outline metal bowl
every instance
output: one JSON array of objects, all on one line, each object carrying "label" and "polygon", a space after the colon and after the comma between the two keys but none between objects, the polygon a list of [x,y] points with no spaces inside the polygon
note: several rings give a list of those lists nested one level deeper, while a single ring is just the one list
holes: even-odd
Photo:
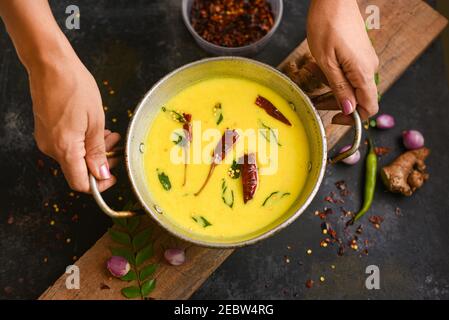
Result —
[{"label": "metal bowl", "polygon": [[278,28],[282,19],[283,11],[283,0],[267,0],[271,6],[274,18],[274,24],[267,34],[257,41],[248,45],[240,47],[226,47],[217,45],[207,41],[198,34],[193,27],[190,20],[190,14],[192,5],[194,0],[182,0],[182,10],[183,20],[187,28],[199,46],[206,51],[214,55],[221,56],[251,56],[256,54],[267,45]]},{"label": "metal bowl", "polygon": [[[289,225],[304,212],[314,197],[318,190],[324,174],[327,158],[327,151],[325,133],[320,117],[309,99],[296,84],[279,71],[265,64],[250,59],[234,57],[220,57],[207,59],[189,64],[174,71],[163,78],[149,91],[138,105],[135,111],[129,127],[126,139],[125,159],[130,182],[139,202],[148,214],[165,229],[177,237],[202,246],[221,248],[228,247],[238,247],[254,243],[270,236]],[[236,77],[250,80],[269,87],[295,106],[296,111],[304,126],[308,137],[310,152],[310,168],[307,181],[302,191],[288,211],[266,228],[239,238],[223,240],[205,238],[183,229],[173,223],[163,214],[163,210],[152,198],[145,179],[143,160],[144,153],[152,150],[146,150],[144,142],[149,129],[160,109],[168,100],[184,89],[200,81],[218,77]],[[133,214],[130,212],[116,212],[107,206],[97,189],[95,179],[91,176],[90,182],[94,197],[103,211],[113,217],[125,217]]]}]

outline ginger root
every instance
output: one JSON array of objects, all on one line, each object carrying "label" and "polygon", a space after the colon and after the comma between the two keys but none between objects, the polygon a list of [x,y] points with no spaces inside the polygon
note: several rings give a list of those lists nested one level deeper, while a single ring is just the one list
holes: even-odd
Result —
[{"label": "ginger root", "polygon": [[426,171],[426,166],[424,162],[430,153],[428,148],[423,147],[419,149],[405,152],[397,158],[389,165],[382,168],[381,172],[382,180],[389,191],[402,194],[406,196],[411,196],[417,189],[421,188],[425,181],[429,179],[429,175]]}]

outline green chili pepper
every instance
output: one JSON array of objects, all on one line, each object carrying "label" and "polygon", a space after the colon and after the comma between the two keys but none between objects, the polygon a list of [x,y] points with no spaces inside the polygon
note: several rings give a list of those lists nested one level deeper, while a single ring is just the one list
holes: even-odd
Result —
[{"label": "green chili pepper", "polygon": [[377,156],[375,152],[373,141],[369,138],[369,151],[366,159],[365,168],[365,180],[364,199],[364,203],[361,209],[356,215],[352,221],[352,223],[356,221],[362,217],[370,208],[372,204],[376,185],[377,171]]}]

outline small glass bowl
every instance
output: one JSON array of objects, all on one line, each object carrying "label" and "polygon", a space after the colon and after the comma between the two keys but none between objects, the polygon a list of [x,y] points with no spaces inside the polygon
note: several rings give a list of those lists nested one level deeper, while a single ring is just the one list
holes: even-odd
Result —
[{"label": "small glass bowl", "polygon": [[257,53],[268,43],[279,26],[283,15],[283,0],[267,0],[270,4],[273,12],[274,20],[274,24],[270,31],[267,34],[257,41],[248,45],[240,47],[225,47],[214,44],[205,40],[196,32],[191,23],[190,18],[191,8],[194,0],[182,0],[182,13],[184,22],[187,28],[201,48],[214,55],[221,56],[251,56]]}]

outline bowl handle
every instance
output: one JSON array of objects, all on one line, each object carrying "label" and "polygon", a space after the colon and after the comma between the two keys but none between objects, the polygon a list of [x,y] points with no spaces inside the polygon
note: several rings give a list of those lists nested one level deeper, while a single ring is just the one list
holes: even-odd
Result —
[{"label": "bowl handle", "polygon": [[92,174],[89,174],[89,179],[91,192],[97,204],[104,213],[113,218],[126,218],[131,217],[136,215],[136,213],[129,211],[116,211],[110,208],[106,203],[101,195],[100,191],[99,191],[96,179]]},{"label": "bowl handle", "polygon": [[362,122],[359,114],[357,110],[355,110],[352,114],[354,120],[355,126],[354,124],[355,130],[353,142],[351,148],[344,152],[339,154],[334,157],[330,159],[330,163],[333,164],[345,159],[350,156],[354,154],[359,148],[361,143],[362,135]]}]

